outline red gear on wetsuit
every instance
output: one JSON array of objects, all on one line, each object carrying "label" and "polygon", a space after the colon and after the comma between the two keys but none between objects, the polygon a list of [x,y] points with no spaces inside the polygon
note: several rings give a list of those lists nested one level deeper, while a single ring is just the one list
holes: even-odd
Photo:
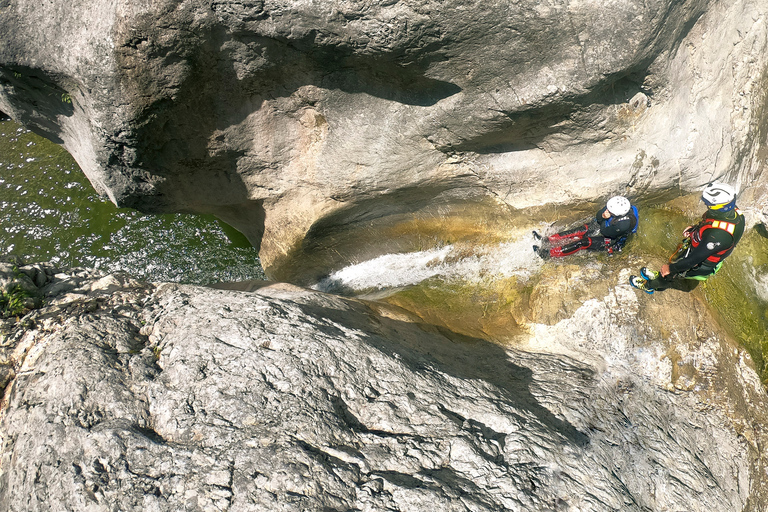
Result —
[{"label": "red gear on wetsuit", "polygon": [[637,225],[638,220],[634,208],[630,208],[627,214],[620,216],[611,216],[607,219],[603,218],[603,213],[608,210],[606,206],[599,211],[591,222],[579,227],[549,236],[547,240],[554,245],[549,250],[549,257],[562,257],[574,254],[582,250],[595,251],[607,251],[612,252],[613,242],[631,233]]}]

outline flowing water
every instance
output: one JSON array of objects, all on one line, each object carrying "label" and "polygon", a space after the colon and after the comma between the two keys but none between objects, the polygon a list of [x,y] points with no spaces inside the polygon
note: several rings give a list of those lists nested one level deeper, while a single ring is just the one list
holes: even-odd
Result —
[{"label": "flowing water", "polygon": [[[315,284],[314,288],[323,291],[384,301],[415,313],[427,323],[444,327],[460,334],[505,342],[524,332],[536,313],[531,310],[531,297],[541,280],[557,280],[566,274],[586,276],[585,293],[599,294],[611,287],[627,283],[620,280],[619,275],[637,272],[641,266],[659,267],[675,249],[685,226],[697,222],[703,210],[696,195],[659,203],[642,205],[640,209],[640,230],[630,240],[623,252],[612,256],[583,252],[567,258],[543,261],[533,253],[531,230],[552,231],[555,226],[541,221],[538,212],[520,212],[511,215],[507,225],[493,225],[502,238],[490,243],[477,243],[469,239],[448,244],[435,237],[434,247],[409,252],[388,254],[342,268]],[[758,229],[749,231],[718,274],[705,282],[696,290],[712,307],[716,317],[733,337],[748,349],[764,379],[768,379],[768,269],[768,237]],[[605,289],[595,285],[595,280],[602,281]],[[684,293],[672,290],[665,294]]]},{"label": "flowing water", "polygon": [[154,281],[167,281],[202,284],[233,280],[264,279],[257,252],[240,234],[211,216],[178,214],[158,215],[144,215],[134,210],[119,208],[99,197],[70,155],[58,146],[11,121],[0,121],[0,253],[20,256],[27,261],[52,261],[65,267],[84,267],[99,268],[109,272],[125,271],[136,277]]},{"label": "flowing water", "polygon": [[324,291],[332,291],[340,289],[351,289],[357,291],[379,291],[418,284],[431,278],[477,282],[492,278],[503,279],[512,277],[529,278],[537,272],[543,263],[541,259],[534,256],[531,250],[532,238],[525,237],[516,241],[490,246],[475,247],[470,255],[461,246],[449,245],[429,250],[400,254],[389,254],[345,268],[332,274],[318,283],[315,288]]}]

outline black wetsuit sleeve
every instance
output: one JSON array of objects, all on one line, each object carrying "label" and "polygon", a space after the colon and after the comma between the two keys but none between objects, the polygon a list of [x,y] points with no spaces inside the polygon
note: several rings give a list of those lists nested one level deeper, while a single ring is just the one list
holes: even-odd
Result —
[{"label": "black wetsuit sleeve", "polygon": [[613,239],[618,238],[627,234],[632,230],[632,218],[627,215],[617,218],[611,218],[606,225],[604,220],[600,227],[600,231],[602,236]]},{"label": "black wetsuit sleeve", "polygon": [[684,257],[670,265],[670,272],[674,274],[684,272],[705,261],[707,257],[717,252],[722,251],[730,247],[733,242],[733,237],[723,230],[714,228],[705,230],[701,241],[697,247],[692,247]]}]

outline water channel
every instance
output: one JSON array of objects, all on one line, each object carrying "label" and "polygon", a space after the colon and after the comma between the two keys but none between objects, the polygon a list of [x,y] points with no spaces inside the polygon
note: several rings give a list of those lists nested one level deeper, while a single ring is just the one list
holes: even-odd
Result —
[{"label": "water channel", "polygon": [[[0,121],[0,254],[17,255],[30,262],[52,261],[64,267],[93,267],[110,272],[122,271],[147,280],[198,284],[265,279],[256,250],[235,230],[211,216],[179,214],[151,215],[117,207],[98,196],[68,152],[11,121]],[[516,331],[519,316],[525,316],[527,300],[535,281],[564,272],[557,262],[543,263],[531,251],[530,227],[546,231],[549,222],[562,216],[536,212],[522,212],[519,219],[505,216],[488,225],[473,221],[474,230],[463,240],[436,239],[426,244],[422,235],[431,231],[414,219],[396,239],[419,236],[418,248],[398,251],[336,271],[312,287],[325,291],[386,301],[416,312],[428,321],[472,336],[504,337]],[[763,231],[750,230],[720,273],[700,288],[706,302],[712,305],[731,334],[750,351],[763,378],[768,380],[768,341],[764,338],[768,325],[768,239]],[[641,204],[641,229],[623,254],[611,258],[576,256],[561,263],[594,266],[594,272],[616,287],[620,268],[660,264],[675,247],[683,228],[704,211],[695,195],[670,202]],[[467,220],[465,214],[431,219],[442,226],[455,224],[454,235]]]}]

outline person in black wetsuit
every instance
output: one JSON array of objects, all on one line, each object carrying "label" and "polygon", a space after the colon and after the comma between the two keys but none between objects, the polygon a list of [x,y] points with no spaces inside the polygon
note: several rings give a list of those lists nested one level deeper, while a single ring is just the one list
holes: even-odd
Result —
[{"label": "person in black wetsuit", "polygon": [[664,290],[671,287],[689,292],[701,281],[716,273],[720,268],[724,259],[731,253],[743,234],[745,227],[745,219],[736,206],[736,190],[728,184],[713,183],[704,188],[701,200],[709,207],[698,224],[686,228],[683,233],[684,239],[669,259],[669,263],[663,265],[658,273],[643,267],[640,271],[641,276],[630,276],[630,285],[651,294],[657,290]]},{"label": "person in black wetsuit", "polygon": [[590,222],[579,226],[544,238],[535,231],[533,233],[534,237],[543,243],[547,243],[548,247],[534,245],[533,250],[543,258],[567,256],[583,250],[612,252],[620,249],[626,241],[628,235],[637,231],[638,221],[637,208],[631,205],[630,201],[622,196],[615,196],[608,200],[606,207],[602,208]]}]

